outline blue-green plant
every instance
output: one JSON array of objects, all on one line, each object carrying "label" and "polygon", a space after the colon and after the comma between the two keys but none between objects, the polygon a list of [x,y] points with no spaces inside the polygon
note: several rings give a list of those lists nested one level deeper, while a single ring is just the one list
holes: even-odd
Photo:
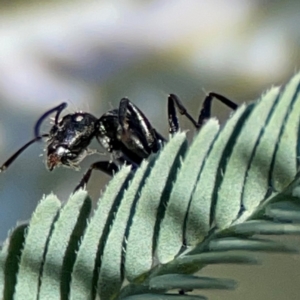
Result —
[{"label": "blue-green plant", "polygon": [[254,251],[269,252],[293,252],[298,250],[288,245],[269,239],[270,235],[300,234],[300,180],[298,172],[299,160],[300,75],[296,75],[287,85],[281,88],[274,87],[262,95],[258,101],[241,105],[221,128],[215,119],[210,119],[189,146],[184,132],[176,134],[159,153],[144,161],[134,174],[126,165],[112,178],[99,200],[95,211],[91,215],[91,202],[86,191],[81,190],[70,197],[64,205],[54,195],[49,195],[41,200],[28,224],[17,227],[3,245],[0,255],[0,289],[3,299],[103,299],[146,300],[155,299],[173,300],[204,299],[199,295],[189,295],[189,290],[214,289],[232,289],[236,286],[233,280],[201,276],[200,270],[209,264],[251,264],[257,262],[257,257],[252,255]]}]

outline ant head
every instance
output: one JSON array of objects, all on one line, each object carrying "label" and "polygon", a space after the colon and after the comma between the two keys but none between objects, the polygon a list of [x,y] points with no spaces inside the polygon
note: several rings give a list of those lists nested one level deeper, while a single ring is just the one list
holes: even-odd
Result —
[{"label": "ant head", "polygon": [[[0,168],[0,173],[6,170],[17,158],[27,148],[34,143],[44,138],[47,138],[47,169],[52,170],[57,166],[62,165],[68,167],[78,168],[78,163],[88,154],[95,153],[87,148],[99,127],[98,119],[92,115],[87,113],[78,112],[64,116],[60,121],[59,118],[60,113],[65,109],[67,105],[65,102],[44,113],[38,120],[34,128],[34,138],[26,143],[9,158]],[[45,134],[40,134],[40,127],[44,120],[51,114],[56,112],[54,123],[49,133]]]},{"label": "ant head", "polygon": [[47,157],[46,166],[50,171],[60,165],[77,169],[79,164],[89,152],[87,148],[94,136],[97,129],[97,118],[92,115],[87,113],[78,112],[73,114],[69,114],[65,116],[52,127],[49,133],[49,137],[47,140]]}]

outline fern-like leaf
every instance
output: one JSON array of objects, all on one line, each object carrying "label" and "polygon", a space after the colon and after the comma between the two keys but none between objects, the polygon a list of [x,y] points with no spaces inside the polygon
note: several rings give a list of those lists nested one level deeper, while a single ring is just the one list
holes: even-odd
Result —
[{"label": "fern-like leaf", "polygon": [[205,299],[205,297],[188,295],[189,290],[216,289],[232,289],[236,285],[231,279],[209,278],[194,274],[209,264],[256,264],[258,259],[251,253],[255,251],[292,253],[300,250],[269,239],[267,235],[300,234],[300,175],[296,175],[299,165],[299,148],[300,75],[296,75],[284,88],[272,88],[256,102],[240,106],[221,129],[214,118],[207,122],[189,147],[184,133],[177,134],[169,141],[161,152],[144,161],[134,174],[129,167],[123,167],[110,182],[100,199],[93,216],[89,219],[90,201],[85,192],[80,191],[71,197],[63,207],[52,194],[41,201],[28,226],[18,227],[1,250],[0,257],[0,289],[5,299],[95,299],[151,300],[156,299]]}]

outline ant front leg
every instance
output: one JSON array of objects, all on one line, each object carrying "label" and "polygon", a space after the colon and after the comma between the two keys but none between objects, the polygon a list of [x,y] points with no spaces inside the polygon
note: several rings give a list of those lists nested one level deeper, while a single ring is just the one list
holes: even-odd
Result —
[{"label": "ant front leg", "polygon": [[132,163],[127,160],[123,155],[116,160],[120,163],[118,164],[114,163],[116,162],[110,161],[101,161],[93,163],[86,172],[79,183],[75,188],[73,193],[80,189],[80,188],[84,188],[87,184],[90,178],[93,171],[94,170],[98,170],[103,172],[112,177],[113,175],[119,171],[121,165],[130,165],[132,170],[135,171],[137,168],[139,166],[132,162]]},{"label": "ant front leg", "polygon": [[81,188],[84,188],[87,184],[91,176],[93,170],[99,170],[111,176],[117,172],[119,171],[119,169],[118,165],[113,162],[107,161],[100,161],[92,164],[86,172],[80,182],[75,188],[73,193],[74,193]]}]

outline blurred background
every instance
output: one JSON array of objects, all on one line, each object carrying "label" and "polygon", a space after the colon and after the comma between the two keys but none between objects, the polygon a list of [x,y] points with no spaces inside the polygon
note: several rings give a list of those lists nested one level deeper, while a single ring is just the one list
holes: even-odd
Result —
[{"label": "blurred background", "polygon": [[[167,117],[167,94],[172,93],[178,94],[192,114],[197,117],[205,92],[214,91],[222,94],[239,103],[254,100],[265,90],[274,85],[284,84],[300,67],[300,33],[298,24],[300,20],[300,1],[256,1],[236,0],[226,1],[168,0],[138,1],[134,0],[116,1],[112,0],[92,1],[34,1],[0,0],[0,164],[33,136],[33,126],[42,113],[64,101],[68,102],[67,114],[78,110],[90,112],[98,117],[113,107],[117,107],[121,98],[127,96],[140,108],[163,135],[168,136]],[[28,219],[42,196],[52,191],[65,201],[81,178],[83,173],[99,156],[88,157],[82,164],[80,172],[62,168],[49,173],[45,168],[43,153],[44,143],[36,143],[20,156],[5,173],[0,175],[0,215],[1,225],[0,240],[5,239],[8,230],[16,225],[16,221]],[[213,299],[299,299],[300,257],[296,256],[269,255],[264,257],[264,265],[259,267],[217,267],[205,269],[204,273],[221,277],[233,277],[239,280],[239,286],[236,292],[217,292],[207,293]],[[109,177],[96,171],[87,188],[94,199],[98,198]],[[222,121],[228,117],[231,110],[215,102],[213,113]],[[189,123],[181,117],[181,127],[192,129]],[[44,132],[49,131],[50,125],[46,120],[42,127]],[[92,144],[101,151],[100,145]]]}]

